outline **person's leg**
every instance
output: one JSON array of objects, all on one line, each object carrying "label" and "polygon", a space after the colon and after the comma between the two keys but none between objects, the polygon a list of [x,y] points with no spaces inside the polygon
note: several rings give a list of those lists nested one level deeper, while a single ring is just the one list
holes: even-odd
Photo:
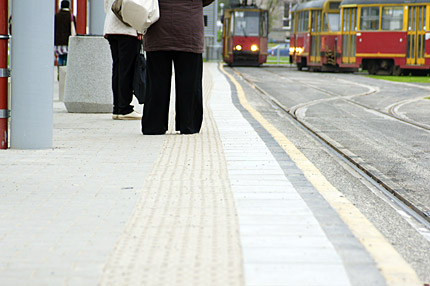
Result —
[{"label": "person's leg", "polygon": [[65,66],[66,64],[66,54],[62,54],[58,56],[58,62],[60,66]]},{"label": "person's leg", "polygon": [[111,35],[108,37],[108,41],[110,46],[112,58],[112,81],[113,103],[113,118],[116,119],[119,113],[118,101],[119,95],[119,52],[118,41],[115,36]]},{"label": "person's leg", "polygon": [[172,63],[171,52],[163,51],[159,51],[155,52],[146,52],[147,60],[147,67],[149,88],[149,92],[145,99],[142,122],[142,134],[155,135],[164,134],[168,129],[169,101],[170,102],[171,77],[172,73]]},{"label": "person's leg", "polygon": [[202,81],[203,63],[201,54],[182,52],[175,52],[174,61],[175,71],[176,93],[176,130],[179,130],[183,134],[189,134],[198,133],[201,128],[203,117]]},{"label": "person's leg", "polygon": [[119,114],[124,115],[133,112],[133,107],[131,104],[133,97],[133,81],[135,65],[135,62],[138,50],[138,41],[136,37],[121,35],[117,36],[118,42],[118,58],[119,56],[118,64],[118,68],[119,72],[118,77],[118,110]]},{"label": "person's leg", "polygon": [[66,66],[67,66],[67,58],[68,54],[66,52],[63,56],[63,65]]}]

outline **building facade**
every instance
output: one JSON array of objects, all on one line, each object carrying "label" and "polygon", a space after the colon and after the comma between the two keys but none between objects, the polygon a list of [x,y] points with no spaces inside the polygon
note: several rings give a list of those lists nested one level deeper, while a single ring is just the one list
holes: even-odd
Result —
[{"label": "building facade", "polygon": [[289,40],[291,33],[292,24],[290,11],[294,4],[300,2],[304,2],[304,0],[257,0],[256,2],[258,6],[269,10],[270,18],[270,26],[269,41],[276,42],[284,42]]},{"label": "building facade", "polygon": [[207,60],[219,60],[221,56],[221,45],[217,44],[218,25],[217,27],[218,15],[218,0],[216,0],[208,6],[204,7],[204,17],[205,49],[203,57]]}]

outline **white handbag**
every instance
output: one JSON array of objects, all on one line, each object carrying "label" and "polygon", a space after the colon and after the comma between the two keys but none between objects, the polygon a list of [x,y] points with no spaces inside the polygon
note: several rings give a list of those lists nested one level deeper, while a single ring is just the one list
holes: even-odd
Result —
[{"label": "white handbag", "polygon": [[160,18],[158,0],[122,0],[122,5],[121,9],[123,21],[127,23],[132,27],[141,33],[145,34],[148,28]]}]

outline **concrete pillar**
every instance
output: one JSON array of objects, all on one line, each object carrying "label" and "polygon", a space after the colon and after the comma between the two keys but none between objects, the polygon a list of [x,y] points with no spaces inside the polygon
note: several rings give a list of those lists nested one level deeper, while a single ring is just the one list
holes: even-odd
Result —
[{"label": "concrete pillar", "polygon": [[18,149],[43,149],[52,148],[53,126],[53,91],[54,69],[54,25],[55,3],[51,0],[13,0],[12,14],[13,18],[13,30],[11,60],[12,93],[11,118],[11,148]]},{"label": "concrete pillar", "polygon": [[105,18],[104,7],[104,0],[90,0],[89,5],[90,10],[89,21],[89,33],[92,35],[103,35],[104,23]]}]

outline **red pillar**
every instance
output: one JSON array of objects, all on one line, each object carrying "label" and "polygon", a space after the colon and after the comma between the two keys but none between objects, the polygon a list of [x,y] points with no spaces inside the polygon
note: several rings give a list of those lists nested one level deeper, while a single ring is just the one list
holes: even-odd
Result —
[{"label": "red pillar", "polygon": [[78,34],[86,34],[87,16],[87,0],[78,0],[77,3],[77,29],[76,29]]},{"label": "red pillar", "polygon": [[8,64],[8,42],[9,38],[8,31],[8,0],[0,0],[0,149],[8,149],[8,118],[9,114],[8,107],[8,79],[9,75]]}]

